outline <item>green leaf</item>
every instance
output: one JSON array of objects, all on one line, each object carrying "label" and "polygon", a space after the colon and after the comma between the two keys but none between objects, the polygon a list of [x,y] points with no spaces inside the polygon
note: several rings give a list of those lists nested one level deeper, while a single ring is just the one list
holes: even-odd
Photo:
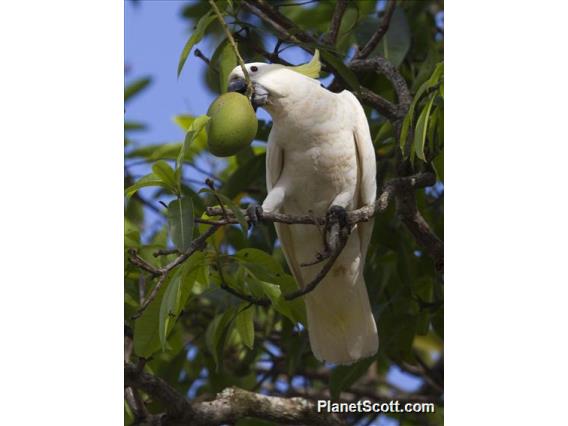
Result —
[{"label": "green leaf", "polygon": [[263,176],[266,159],[266,155],[264,154],[256,155],[249,159],[234,172],[226,181],[221,188],[220,191],[228,197],[232,199],[242,193],[256,181]]},{"label": "green leaf", "polygon": [[165,160],[160,160],[153,165],[152,168],[153,173],[164,182],[164,183],[173,193],[179,194],[179,188],[174,171]]},{"label": "green leaf", "polygon": [[137,94],[146,88],[152,81],[150,77],[145,77],[135,81],[125,88],[124,97],[124,102],[130,100],[133,96]]},{"label": "green leaf", "polygon": [[134,326],[134,351],[138,356],[146,358],[150,357],[155,352],[160,348],[159,332],[158,328],[159,322],[159,316],[161,304],[169,279],[167,277],[155,298],[150,304],[140,317],[136,319]]},{"label": "green leaf", "polygon": [[125,218],[124,225],[124,241],[125,247],[138,247],[140,243],[140,236],[139,227],[134,224]]},{"label": "green leaf", "polygon": [[337,57],[333,54],[322,49],[321,54],[324,61],[330,65],[337,73],[340,78],[349,86],[352,91],[358,92],[360,89],[360,84],[354,72],[345,65],[341,59]]},{"label": "green leaf", "polygon": [[223,352],[225,339],[227,335],[228,327],[235,316],[235,307],[231,307],[224,312],[219,314],[212,320],[207,329],[205,339],[207,348],[213,357],[218,372],[221,366],[220,362]]},{"label": "green leaf", "polygon": [[386,59],[388,59],[397,68],[403,61],[410,48],[411,40],[410,28],[404,10],[400,7],[396,7],[393,14],[388,30],[375,50],[377,52]]},{"label": "green leaf", "polygon": [[353,365],[345,366],[339,366],[333,369],[330,378],[330,387],[331,397],[334,399],[338,399],[340,395],[341,391],[348,389],[352,385],[362,376],[366,373],[371,365],[376,359],[376,357],[371,357],[359,361]]},{"label": "green leaf", "polygon": [[390,121],[386,121],[382,124],[373,141],[373,144],[376,145],[382,143],[392,136],[393,134],[393,129],[392,125]]},{"label": "green leaf", "polygon": [[180,314],[190,296],[200,270],[206,262],[205,255],[201,252],[196,252],[178,269],[171,279],[166,289],[160,306],[159,319],[159,337],[162,350],[165,350],[167,338],[172,329],[176,319]]},{"label": "green leaf", "polygon": [[169,326],[174,322],[179,304],[181,293],[181,275],[179,269],[174,275],[166,289],[160,305],[159,320],[159,338],[162,350],[165,351],[166,345],[166,340]]},{"label": "green leaf", "polygon": [[400,147],[403,154],[406,155],[404,150],[410,127],[414,120],[414,112],[417,105],[425,92],[436,85],[443,76],[444,69],[443,62],[440,62],[435,68],[429,79],[421,85],[414,97],[407,114],[404,118],[400,136]]},{"label": "green leaf", "polygon": [[181,53],[178,65],[177,71],[177,75],[179,79],[179,77],[189,54],[194,45],[198,43],[202,39],[207,28],[217,17],[209,12],[208,12],[199,19],[197,26],[195,30],[186,43]]},{"label": "green leaf", "polygon": [[416,127],[415,134],[414,143],[417,157],[426,162],[424,151],[425,144],[428,125],[428,120],[430,115],[430,111],[435,98],[433,95],[426,106],[422,111],[418,119]]},{"label": "green leaf", "polygon": [[193,201],[189,198],[186,197],[173,200],[168,206],[168,220],[170,237],[176,248],[183,252],[187,250],[190,246],[193,238],[194,219],[193,206]]},{"label": "green leaf", "polygon": [[231,45],[228,40],[224,40],[219,46],[213,57],[215,60],[214,64],[218,70],[219,92],[222,93],[227,93],[228,79],[231,72],[238,63],[237,57]]},{"label": "green leaf", "polygon": [[238,251],[233,258],[238,260],[240,265],[248,271],[249,275],[247,279],[251,293],[257,297],[267,296],[272,302],[275,309],[288,318],[294,323],[299,322],[307,324],[304,301],[300,298],[290,301],[285,300],[282,295],[286,294],[298,289],[298,286],[293,277],[285,273],[282,267],[274,257],[260,250],[252,248],[247,248]]},{"label": "green leaf", "polygon": [[128,121],[124,123],[124,130],[127,131],[136,131],[145,130],[147,126],[143,123]]},{"label": "green leaf", "polygon": [[161,178],[160,178],[153,173],[148,174],[142,177],[135,183],[129,187],[125,189],[125,196],[130,197],[141,188],[154,186],[169,189],[169,186],[164,183]]},{"label": "green leaf", "polygon": [[250,349],[253,349],[254,341],[254,305],[242,303],[239,308],[239,312],[236,318],[236,327],[239,334],[245,346],[246,346]]},{"label": "green leaf", "polygon": [[197,137],[210,119],[211,118],[205,115],[201,115],[193,120],[186,134],[185,138],[178,155],[176,161],[176,181],[181,187],[181,178],[182,176],[181,169],[183,161],[192,143]]}]

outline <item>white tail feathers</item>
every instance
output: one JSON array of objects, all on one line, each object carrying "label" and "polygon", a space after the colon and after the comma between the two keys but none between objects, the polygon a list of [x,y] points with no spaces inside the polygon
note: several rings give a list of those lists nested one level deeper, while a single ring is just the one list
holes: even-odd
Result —
[{"label": "white tail feathers", "polygon": [[378,350],[378,335],[365,284],[362,274],[358,274],[358,278],[354,280],[341,275],[334,267],[314,291],[306,296],[306,303],[309,338],[312,350],[317,359],[337,364],[351,364],[361,359],[374,355]]}]

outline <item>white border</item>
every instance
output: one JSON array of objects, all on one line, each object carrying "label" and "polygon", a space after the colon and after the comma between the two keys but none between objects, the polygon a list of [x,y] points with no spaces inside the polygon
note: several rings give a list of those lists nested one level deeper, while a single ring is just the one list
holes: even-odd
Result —
[{"label": "white border", "polygon": [[0,301],[1,353],[1,383],[2,419],[3,424],[30,424],[87,425],[120,424],[123,418],[123,286],[122,282],[123,128],[123,6],[122,2],[27,1],[3,3],[0,13],[0,39],[2,43],[2,59],[0,83],[1,120],[0,133],[2,164],[0,168],[2,224],[1,249],[2,269]]}]

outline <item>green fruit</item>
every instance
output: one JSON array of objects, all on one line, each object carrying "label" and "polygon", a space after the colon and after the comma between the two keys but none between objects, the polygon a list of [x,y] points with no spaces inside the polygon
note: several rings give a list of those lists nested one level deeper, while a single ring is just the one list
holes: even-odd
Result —
[{"label": "green fruit", "polygon": [[207,113],[211,118],[208,123],[207,127],[209,151],[216,156],[225,157],[233,155],[249,145],[253,140],[257,133],[258,123],[255,112],[246,96],[236,92],[229,92],[218,97],[211,105]]}]

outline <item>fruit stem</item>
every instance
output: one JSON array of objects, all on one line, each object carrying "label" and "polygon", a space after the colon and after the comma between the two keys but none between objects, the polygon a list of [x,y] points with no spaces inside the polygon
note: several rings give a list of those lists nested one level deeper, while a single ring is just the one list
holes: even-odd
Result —
[{"label": "fruit stem", "polygon": [[223,28],[228,40],[231,45],[238,60],[240,66],[243,72],[247,87],[245,94],[250,101],[253,91],[252,82],[249,75],[247,70],[243,59],[239,51],[236,43],[223,17],[223,16],[214,0],[208,0],[219,22]]}]

